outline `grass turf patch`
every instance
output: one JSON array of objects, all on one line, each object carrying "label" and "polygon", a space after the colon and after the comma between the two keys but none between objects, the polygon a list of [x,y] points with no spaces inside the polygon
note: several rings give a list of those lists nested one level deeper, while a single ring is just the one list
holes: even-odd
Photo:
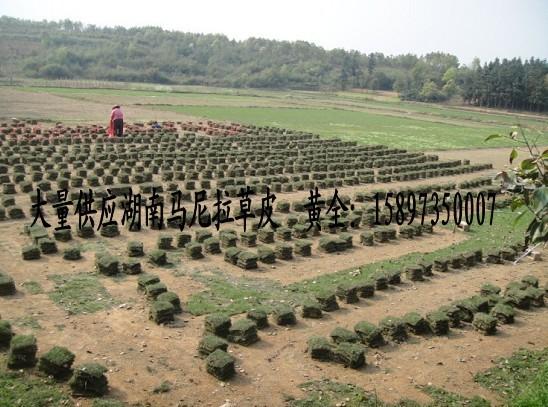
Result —
[{"label": "grass turf patch", "polygon": [[371,278],[379,273],[401,270],[408,266],[416,265],[420,262],[432,262],[437,259],[443,259],[479,249],[488,250],[509,245],[523,241],[523,233],[529,221],[527,216],[521,217],[514,230],[513,221],[518,214],[506,210],[495,213],[493,225],[473,226],[467,234],[467,239],[461,242],[428,254],[420,253],[410,253],[394,259],[371,263],[358,268],[360,273],[356,273],[356,268],[337,271],[284,286],[272,280],[255,278],[236,278],[217,270],[207,273],[193,273],[192,277],[206,286],[206,290],[193,294],[189,299],[187,306],[189,311],[196,316],[216,312],[226,312],[230,314],[242,313],[258,306],[266,306],[270,311],[274,303],[283,301],[296,305],[302,304],[305,299],[313,298],[318,294],[324,292],[335,292],[338,286],[347,284],[357,285],[369,282]]},{"label": "grass turf patch", "polygon": [[543,406],[548,405],[548,388],[545,383],[548,383],[548,347],[538,351],[524,349],[520,349],[509,357],[499,359],[493,367],[484,372],[476,374],[475,379],[481,385],[497,393],[507,401],[507,404],[514,406]]},{"label": "grass turf patch", "polygon": [[68,407],[75,406],[68,394],[58,385],[53,380],[46,378],[39,378],[33,377],[25,373],[7,371],[2,367],[6,365],[4,358],[0,358],[0,398],[0,407],[28,406],[39,407],[50,407],[63,406]]},{"label": "grass turf patch", "polygon": [[91,313],[111,308],[115,302],[111,296],[95,275],[87,274],[79,274],[71,276],[54,275],[47,277],[56,283],[54,290],[48,293],[51,300],[71,314]]}]

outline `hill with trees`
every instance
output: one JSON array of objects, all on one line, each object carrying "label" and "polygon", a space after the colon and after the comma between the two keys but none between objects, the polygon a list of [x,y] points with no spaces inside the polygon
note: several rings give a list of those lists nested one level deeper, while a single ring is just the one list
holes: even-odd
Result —
[{"label": "hill with trees", "polygon": [[291,42],[252,38],[242,41],[232,40],[223,35],[186,33],[154,27],[122,28],[99,27],[66,20],[57,22],[49,21],[37,22],[2,16],[0,20],[0,76],[9,77],[17,76],[54,79],[71,78],[153,83],[285,89],[320,90],[341,90],[355,88],[378,90],[396,90],[402,99],[433,102],[439,102],[458,96],[471,105],[535,111],[548,111],[548,62],[544,59],[498,59],[482,64],[477,59],[469,66],[461,65],[456,56],[439,52],[418,56],[412,54],[389,56],[376,52],[369,54],[340,49],[328,50],[304,41]]}]

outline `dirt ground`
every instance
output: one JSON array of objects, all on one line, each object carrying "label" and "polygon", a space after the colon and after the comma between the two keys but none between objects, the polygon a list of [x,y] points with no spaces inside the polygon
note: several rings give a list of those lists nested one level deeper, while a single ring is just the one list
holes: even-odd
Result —
[{"label": "dirt ground", "polygon": [[[428,402],[428,397],[415,386],[429,384],[467,395],[480,395],[497,404],[501,401],[492,393],[474,383],[473,374],[490,367],[495,359],[509,355],[520,347],[541,348],[548,346],[548,308],[519,311],[515,324],[501,326],[497,335],[485,337],[469,328],[453,329],[447,337],[413,337],[404,344],[387,346],[367,352],[367,367],[361,370],[345,369],[341,365],[316,362],[305,353],[307,339],[313,335],[327,336],[336,325],[351,329],[358,321],[366,320],[375,323],[387,315],[399,316],[411,311],[427,312],[447,303],[476,293],[483,282],[491,282],[500,286],[528,274],[538,276],[543,283],[548,279],[547,261],[525,260],[517,265],[480,266],[456,272],[440,273],[422,283],[406,282],[353,305],[346,305],[318,320],[298,318],[298,324],[288,329],[274,325],[259,332],[260,342],[248,347],[230,344],[229,350],[237,361],[237,374],[231,382],[221,383],[205,372],[205,362],[197,356],[196,348],[203,332],[204,319],[185,312],[173,326],[159,326],[148,320],[148,302],[137,290],[137,276],[98,279],[117,303],[112,309],[85,315],[71,315],[51,301],[47,293],[55,288],[51,275],[70,275],[93,272],[94,249],[103,248],[116,255],[124,255],[128,237],[144,241],[145,250],[152,250],[159,233],[149,230],[133,235],[124,230],[122,236],[109,239],[95,239],[81,261],[69,262],[62,260],[61,254],[44,256],[39,261],[27,262],[20,259],[20,248],[29,241],[22,231],[23,222],[6,221],[0,223],[0,266],[17,281],[18,293],[13,297],[0,297],[0,313],[5,319],[18,320],[31,316],[42,327],[38,329],[16,325],[17,332],[32,332],[37,336],[40,354],[55,345],[66,346],[77,355],[76,364],[94,360],[107,366],[111,396],[129,402],[149,402],[151,406],[221,406],[229,400],[232,406],[282,406],[287,397],[303,397],[298,385],[306,381],[327,378],[336,381],[353,383],[378,394],[381,399],[391,401],[407,398]],[[253,276],[287,284],[316,276],[381,260],[392,259],[410,252],[428,252],[447,247],[466,238],[464,233],[438,228],[433,235],[371,247],[360,246],[338,255],[326,255],[314,250],[312,258],[288,262],[278,261],[274,268],[262,265],[257,272],[246,272],[223,261],[222,255],[209,256],[199,261],[181,260],[172,268],[160,268],[143,261],[144,270],[158,275],[167,286],[184,300],[205,287],[191,277],[191,273],[216,268],[234,277]],[[340,188],[339,193],[351,195],[357,191],[417,185],[434,182],[457,182],[485,175],[492,175],[506,165],[508,149],[440,152],[440,159],[465,158],[475,162],[493,162],[495,169],[476,173],[411,182]],[[46,117],[53,114],[77,117],[78,106],[70,108],[54,96],[44,95],[44,100],[33,102],[35,95],[29,95],[29,112],[41,109]],[[87,104],[90,121],[104,119],[103,106]],[[31,296],[22,285],[25,281],[37,281],[45,292]],[[166,380],[173,383],[172,391],[155,395],[152,390]],[[279,200],[303,199],[308,192],[280,194]],[[0,111],[8,111],[7,97],[0,97]],[[26,210],[30,203],[21,196],[17,202]],[[77,400],[82,407],[91,405],[90,400]],[[57,243],[61,251],[69,243]],[[359,232],[353,232],[357,244]],[[165,119],[175,119],[166,113]]]}]

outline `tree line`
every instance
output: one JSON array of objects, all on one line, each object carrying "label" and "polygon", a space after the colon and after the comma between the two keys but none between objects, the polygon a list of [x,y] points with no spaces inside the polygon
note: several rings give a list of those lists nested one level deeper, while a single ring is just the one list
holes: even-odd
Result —
[{"label": "tree line", "polygon": [[465,103],[478,106],[541,111],[548,111],[548,62],[544,59],[533,58],[523,61],[518,58],[492,61],[482,64],[477,59],[469,66],[461,65],[456,56],[439,52],[418,56],[411,54],[388,56],[378,52],[368,54],[340,49],[328,50],[304,41],[289,42],[252,38],[242,41],[232,40],[223,35],[186,33],[154,27],[125,28],[121,27],[99,27],[71,21],[31,21],[2,16],[0,20],[0,50],[3,56],[0,66],[0,76],[21,76],[54,79],[67,79],[71,78],[153,83],[284,89],[319,90],[342,90],[354,88],[397,91],[402,99],[432,102],[439,102],[456,97],[462,97]]}]

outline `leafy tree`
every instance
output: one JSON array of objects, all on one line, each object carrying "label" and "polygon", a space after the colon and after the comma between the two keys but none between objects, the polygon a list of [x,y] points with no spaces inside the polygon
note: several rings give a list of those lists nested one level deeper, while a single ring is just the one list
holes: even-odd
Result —
[{"label": "leafy tree", "polygon": [[512,194],[512,211],[521,208],[525,209],[518,217],[516,221],[527,212],[533,213],[533,217],[528,227],[526,239],[530,244],[546,244],[548,240],[548,149],[541,152],[536,144],[536,141],[526,134],[522,126],[516,126],[514,130],[506,136],[494,134],[487,137],[486,141],[496,138],[507,137],[521,147],[526,156],[519,163],[515,160],[520,156],[517,148],[512,149],[509,158],[509,163],[517,165],[509,170],[500,172],[496,178],[501,180],[503,189]]}]

